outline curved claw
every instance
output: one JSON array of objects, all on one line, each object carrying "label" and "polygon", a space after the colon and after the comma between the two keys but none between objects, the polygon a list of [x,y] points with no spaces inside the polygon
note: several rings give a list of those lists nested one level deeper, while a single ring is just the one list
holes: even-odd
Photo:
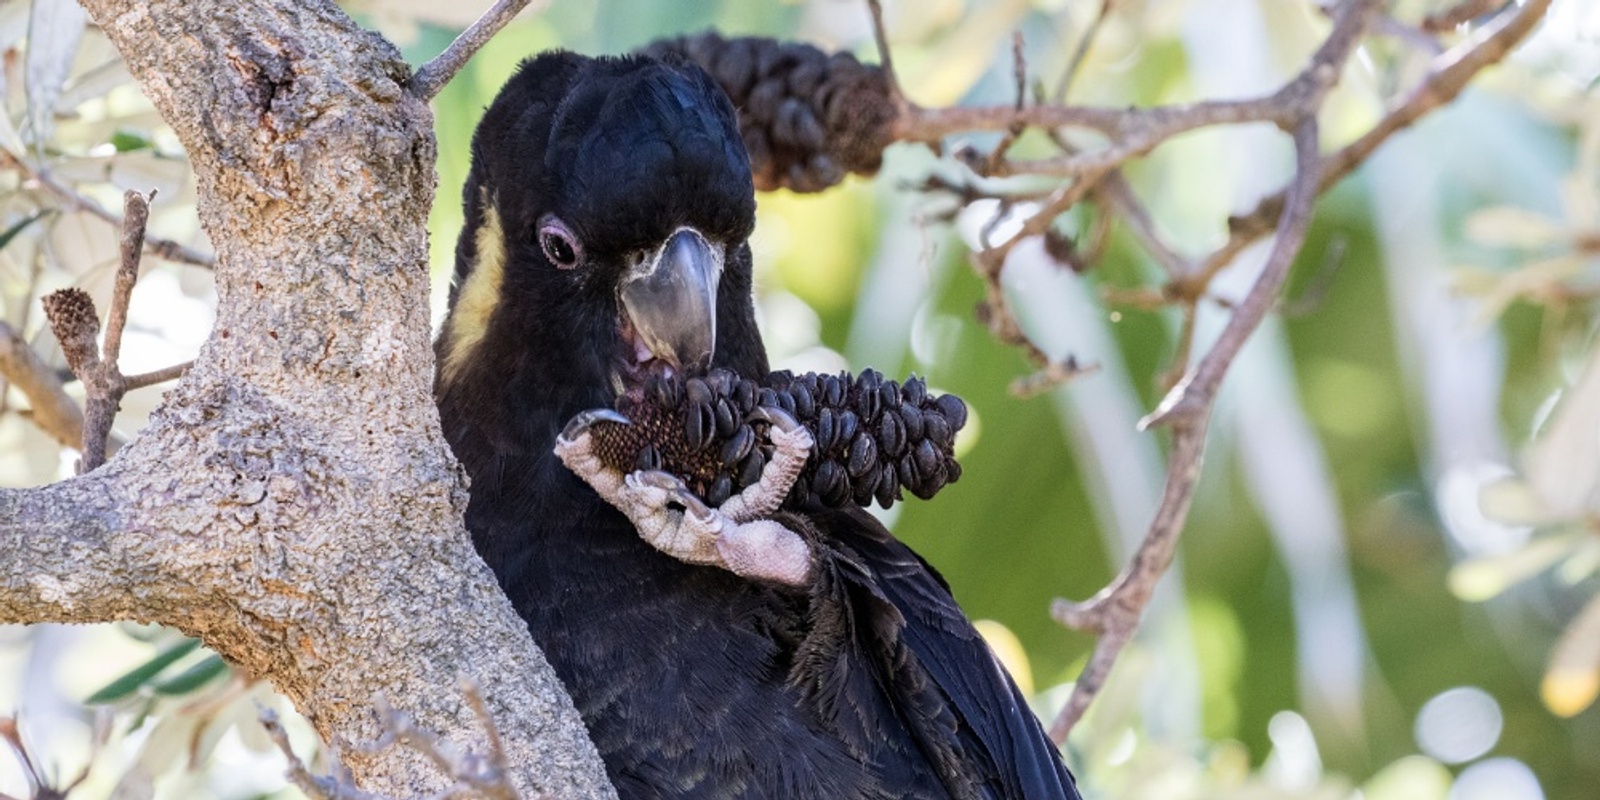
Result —
[{"label": "curved claw", "polygon": [[772,406],[757,406],[748,415],[749,419],[764,421],[777,428],[786,432],[792,432],[802,427],[800,423],[789,413],[780,408]]},{"label": "curved claw", "polygon": [[628,475],[625,480],[636,487],[660,489],[669,494],[674,502],[683,505],[688,512],[701,519],[708,518],[713,512],[709,506],[691,491],[681,479],[670,473],[659,470],[641,470]]},{"label": "curved claw", "polygon": [[622,414],[611,409],[598,408],[582,411],[573,417],[567,424],[560,435],[562,441],[573,442],[595,424],[599,422],[607,422],[625,425],[632,425],[631,420]]}]

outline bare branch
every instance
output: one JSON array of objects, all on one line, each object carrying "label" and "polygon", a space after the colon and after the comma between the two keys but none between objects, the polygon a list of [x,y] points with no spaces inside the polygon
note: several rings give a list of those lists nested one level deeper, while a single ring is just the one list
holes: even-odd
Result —
[{"label": "bare branch", "polygon": [[124,194],[124,223],[121,231],[119,268],[116,274],[102,349],[104,362],[114,365],[119,361],[122,335],[126,325],[127,313],[133,287],[139,275],[140,259],[147,221],[150,201],[154,196],[154,191],[149,198],[131,189]]},{"label": "bare branch", "polygon": [[895,72],[880,0],[866,0],[870,12],[874,36],[879,58],[880,66],[886,78],[891,101],[895,103],[903,110],[910,107]]},{"label": "bare branch", "polygon": [[83,415],[76,403],[66,392],[55,371],[42,361],[24,339],[5,322],[0,321],[0,374],[25,395],[31,406],[30,418],[40,428],[66,447],[80,448],[83,440]]},{"label": "bare branch", "polygon": [[1232,316],[1216,342],[1194,369],[1165,397],[1154,413],[1140,422],[1144,428],[1167,424],[1177,417],[1194,417],[1207,413],[1229,365],[1270,309],[1274,306],[1309,226],[1312,206],[1319,186],[1318,132],[1315,116],[1308,116],[1295,131],[1297,174],[1290,186],[1284,214],[1280,218],[1273,248],[1260,275],[1243,301],[1236,306]]},{"label": "bare branch", "polygon": [[[1519,9],[1478,32],[1436,60],[1435,66],[1401,104],[1391,110],[1369,131],[1353,142],[1323,159],[1319,192],[1325,192],[1369,158],[1383,142],[1436,109],[1454,100],[1478,73],[1501,60],[1530,33],[1549,8],[1550,0],[1530,0]],[[1196,286],[1206,285],[1244,249],[1272,231],[1285,203],[1286,190],[1262,199],[1250,212],[1229,220],[1230,237],[1227,243],[1205,258],[1193,278],[1185,282]]]},{"label": "bare branch", "polygon": [[1208,417],[1187,418],[1175,426],[1162,502],[1142,543],[1120,575],[1091,599],[1080,604],[1058,599],[1052,606],[1052,616],[1063,625],[1099,635],[1090,660],[1074,685],[1071,695],[1048,729],[1051,739],[1063,743],[1102,688],[1119,654],[1135,633],[1143,612],[1159,580],[1169,566],[1200,476]]},{"label": "bare branch", "polygon": [[441,53],[418,69],[409,82],[407,89],[413,96],[424,101],[432,100],[461,69],[474,54],[529,4],[531,0],[498,0],[482,16],[464,31]]},{"label": "bare branch", "polygon": [[1086,26],[1062,75],[1052,96],[1053,102],[1059,104],[1064,102],[1074,79],[1078,73],[1096,37],[1115,4],[1116,0],[1101,0],[1100,6],[1090,24]]},{"label": "bare branch", "polygon": [[[21,173],[25,185],[37,186],[53,197],[67,209],[88,213],[122,229],[126,223],[123,217],[113,213],[96,201],[59,182],[48,172],[42,169],[36,169],[23,160],[4,150],[0,150],[0,164]],[[143,246],[146,251],[169,262],[186,264],[211,269],[216,265],[214,256],[165,238],[146,235]]]},{"label": "bare branch", "polygon": [[315,776],[294,751],[276,712],[270,708],[260,707],[258,711],[258,719],[269,736],[286,758],[288,765],[286,775],[292,784],[313,800],[387,800],[383,796],[366,792],[332,776],[324,777]]},{"label": "bare branch", "polygon": [[1425,16],[1418,25],[1421,30],[1430,33],[1444,33],[1453,30],[1478,18],[1486,16],[1498,10],[1514,4],[1505,0],[1464,0],[1459,4]]},{"label": "bare branch", "polygon": [[1056,741],[1062,743],[1100,690],[1121,649],[1129,642],[1158,583],[1169,567],[1193,497],[1202,464],[1205,432],[1218,386],[1228,366],[1275,301],[1306,234],[1318,183],[1318,129],[1315,114],[1306,114],[1294,132],[1297,172],[1291,187],[1289,209],[1280,220],[1272,252],[1244,302],[1239,304],[1216,344],[1141,427],[1170,423],[1176,428],[1161,506],[1132,560],[1114,582],[1084,603],[1056,602],[1052,615],[1068,626],[1100,634],[1091,660],[1050,730]]}]

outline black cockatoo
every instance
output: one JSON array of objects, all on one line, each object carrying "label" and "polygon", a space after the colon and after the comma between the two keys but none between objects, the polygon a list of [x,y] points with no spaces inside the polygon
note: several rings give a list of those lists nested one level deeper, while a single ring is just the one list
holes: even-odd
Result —
[{"label": "black cockatoo", "polygon": [[474,137],[450,313],[438,342],[437,399],[447,437],[471,477],[467,522],[475,543],[570,692],[622,798],[1077,798],[1060,755],[935,571],[860,508],[778,510],[778,502],[811,444],[808,433],[773,416],[778,451],[759,483],[715,509],[706,507],[664,473],[622,474],[602,468],[587,450],[586,410],[609,407],[650,369],[720,367],[754,379],[767,375],[768,363],[754,319],[750,247],[755,207],[750,170],[730,101],[698,66],[646,57],[596,58],[555,51],[524,62],[488,109]]}]

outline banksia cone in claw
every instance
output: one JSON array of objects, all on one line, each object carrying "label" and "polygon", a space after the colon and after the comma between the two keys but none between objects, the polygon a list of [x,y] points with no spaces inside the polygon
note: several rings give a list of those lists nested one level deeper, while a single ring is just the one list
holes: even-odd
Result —
[{"label": "banksia cone in claw", "polygon": [[775,448],[767,435],[773,416],[763,409],[777,409],[808,429],[814,442],[811,455],[785,500],[785,507],[867,505],[875,501],[884,509],[903,498],[903,490],[925,500],[960,477],[961,470],[953,455],[954,436],[966,422],[966,405],[955,395],[930,396],[923,380],[913,377],[901,385],[870,369],[858,375],[773,372],[762,385],[720,369],[693,378],[656,372],[646,378],[642,391],[618,398],[616,419],[600,418],[590,428],[596,454],[610,467],[624,472],[656,468],[677,475],[692,491],[714,507],[758,481]]},{"label": "banksia cone in claw", "polygon": [[757,190],[787,188],[797,192],[818,192],[839,183],[848,173],[873,175],[881,164],[883,149],[893,141],[892,127],[897,111],[886,75],[878,66],[862,64],[850,53],[826,53],[813,46],[758,37],[725,38],[712,31],[660,40],[647,45],[642,52],[659,57],[675,54],[691,60],[711,74],[738,108],[740,129],[750,160]]}]

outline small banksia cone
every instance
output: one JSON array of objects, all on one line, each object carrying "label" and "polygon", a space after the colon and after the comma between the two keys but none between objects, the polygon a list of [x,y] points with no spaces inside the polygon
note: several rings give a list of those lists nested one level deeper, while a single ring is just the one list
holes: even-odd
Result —
[{"label": "small banksia cone", "polygon": [[724,37],[710,31],[651,42],[641,52],[659,57],[678,54],[705,69],[729,96],[738,112],[741,134],[749,154],[755,185],[760,190],[786,188],[799,192],[818,192],[840,182],[848,173],[874,175],[881,164],[883,149],[893,141],[892,127],[897,111],[886,75],[878,66],[862,64],[850,53],[826,53],[813,46],[761,37]]},{"label": "small banksia cone", "polygon": [[778,409],[810,431],[813,441],[811,455],[785,500],[785,507],[869,505],[875,500],[887,509],[907,491],[925,500],[961,476],[953,451],[954,437],[967,419],[966,405],[954,395],[930,396],[923,381],[913,376],[901,385],[870,369],[858,376],[772,373],[762,385],[721,369],[697,377],[650,375],[640,395],[620,397],[616,410],[629,420],[629,425],[602,418],[589,427],[596,455],[609,467],[624,471],[659,469],[676,475],[696,494],[715,507],[757,481],[775,448],[767,434],[775,417],[762,409]]}]

